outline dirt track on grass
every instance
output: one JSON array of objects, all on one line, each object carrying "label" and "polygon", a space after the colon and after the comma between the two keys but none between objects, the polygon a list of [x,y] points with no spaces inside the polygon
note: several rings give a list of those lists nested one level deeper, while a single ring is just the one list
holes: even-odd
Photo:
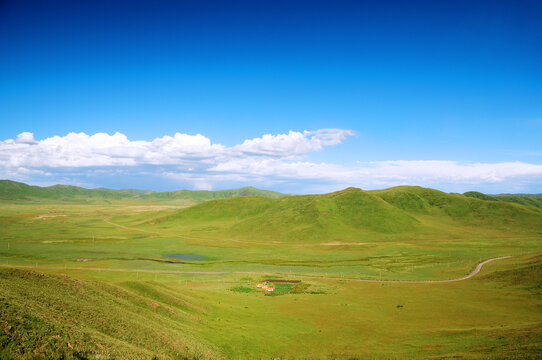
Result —
[{"label": "dirt track on grass", "polygon": [[338,280],[355,281],[362,282],[385,283],[443,283],[456,282],[466,280],[473,277],[480,272],[483,266],[488,263],[494,261],[502,259],[510,258],[512,256],[503,256],[486,260],[477,265],[474,271],[467,275],[459,278],[442,280],[387,280],[365,279],[344,278],[328,277],[323,277],[307,275],[303,275],[302,277],[317,278]]},{"label": "dirt track on grass", "polygon": [[247,274],[258,275],[278,275],[295,278],[308,278],[329,280],[362,282],[379,283],[439,283],[445,283],[462,281],[473,277],[480,272],[483,266],[490,262],[502,259],[510,258],[512,256],[504,256],[486,260],[477,265],[476,269],[468,275],[459,278],[444,280],[388,280],[366,279],[347,278],[335,277],[289,274],[269,272],[251,272],[235,271],[231,272],[195,271],[160,270],[136,269],[120,269],[102,268],[80,267],[60,267],[38,266],[23,266],[0,264],[0,267],[34,269],[67,270],[90,271],[97,271],[104,272],[106,271],[115,272],[146,273],[165,274],[192,274],[207,275]]}]

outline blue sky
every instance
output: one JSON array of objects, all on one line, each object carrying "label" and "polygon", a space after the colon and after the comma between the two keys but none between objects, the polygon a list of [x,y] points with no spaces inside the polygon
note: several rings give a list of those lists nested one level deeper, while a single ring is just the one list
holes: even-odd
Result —
[{"label": "blue sky", "polygon": [[[403,184],[429,186],[447,191],[542,192],[542,30],[539,25],[542,9],[541,1],[379,1],[239,1],[233,2],[187,1],[2,1],[0,9],[0,177],[43,185],[65,183],[90,187],[133,187],[157,190],[192,189],[217,189],[250,185],[294,193],[325,192],[348,186],[379,188]],[[66,137],[70,133],[85,133],[86,137]],[[85,145],[79,150],[70,141]],[[109,136],[91,137],[102,132]]]}]

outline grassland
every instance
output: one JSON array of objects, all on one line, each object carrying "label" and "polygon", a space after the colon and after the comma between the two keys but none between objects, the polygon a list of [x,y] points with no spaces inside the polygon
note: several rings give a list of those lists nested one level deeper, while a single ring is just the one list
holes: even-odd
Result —
[{"label": "grassland", "polygon": [[[416,187],[403,187],[367,192],[352,188],[332,194],[275,198],[243,197],[208,201],[189,208],[179,204],[108,198],[108,202],[4,200],[0,206],[0,358],[112,358],[123,359],[232,358],[236,359],[301,358],[327,359],[454,358],[540,358],[542,341],[542,211],[537,206],[442,192]],[[473,278],[455,283],[386,283],[379,280],[438,280],[459,278],[471,272],[482,260],[503,256],[513,257],[489,263]],[[277,292],[269,293],[256,289],[256,284],[272,279],[300,280],[300,283],[276,283]],[[365,283],[349,279],[371,279],[379,282]]]}]

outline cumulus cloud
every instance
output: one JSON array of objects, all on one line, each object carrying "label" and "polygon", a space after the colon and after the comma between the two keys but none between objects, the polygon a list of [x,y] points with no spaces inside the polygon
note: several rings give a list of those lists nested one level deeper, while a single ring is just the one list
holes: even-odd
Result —
[{"label": "cumulus cloud", "polygon": [[157,138],[151,141],[131,140],[121,133],[88,135],[84,133],[70,133],[64,136],[55,136],[37,141],[31,132],[20,133],[15,140],[9,139],[0,142],[0,176],[20,180],[30,180],[39,177],[58,178],[60,182],[81,182],[85,178],[102,179],[106,177],[129,179],[136,177],[159,178],[184,184],[189,188],[206,189],[230,186],[256,185],[276,188],[278,183],[284,191],[294,188],[307,192],[313,189],[354,186],[370,189],[406,184],[443,188],[445,184],[458,184],[466,190],[481,184],[502,184],[504,188],[510,189],[519,184],[540,184],[542,180],[542,165],[517,162],[483,163],[436,160],[401,160],[370,162],[361,162],[348,166],[330,163],[318,163],[307,161],[307,155],[342,143],[349,137],[354,135],[354,131],[339,129],[322,129],[314,131],[291,131],[287,134],[267,135],[247,140],[230,147],[212,143],[210,139],[201,134],[193,135],[178,133]]},{"label": "cumulus cloud", "polygon": [[16,141],[17,143],[26,144],[33,144],[37,143],[34,139],[34,134],[30,132],[24,132],[22,133],[21,133],[17,136]]},{"label": "cumulus cloud", "polygon": [[311,152],[316,152],[322,150],[324,146],[333,146],[341,143],[349,136],[354,136],[353,130],[333,129],[321,129],[316,131],[309,131],[299,132],[291,131],[287,134],[274,135],[266,134],[261,137],[243,141],[245,142],[232,148],[232,150],[246,155],[259,155],[284,158],[293,158]]},{"label": "cumulus cloud", "polygon": [[83,133],[70,133],[64,136],[55,136],[35,142],[33,133],[26,132],[19,134],[15,141],[11,139],[0,141],[0,164],[5,167],[29,166],[34,167],[82,167],[105,166],[131,166],[147,164],[158,165],[179,165],[197,162],[212,162],[230,158],[253,156],[268,156],[284,159],[322,150],[324,146],[338,145],[354,133],[350,130],[324,129],[324,130],[297,132],[291,131],[287,134],[267,135],[249,140],[245,140],[242,144],[229,148],[219,144],[212,144],[210,139],[200,134],[192,135],[177,133],[173,136],[165,136],[149,141],[131,141],[125,135],[118,132],[112,135],[101,133],[90,135]]},{"label": "cumulus cloud", "polygon": [[0,141],[0,165],[6,167],[28,166],[33,167],[82,167],[105,166],[131,166],[145,164],[177,164],[184,161],[207,159],[220,155],[224,151],[224,146],[211,143],[209,139],[202,135],[191,135],[176,133],[173,137],[166,136],[149,141],[131,141],[123,134],[118,132],[114,134],[98,133],[91,136],[84,133],[70,133],[65,136],[56,136],[35,142],[32,133],[23,133],[18,135],[16,141],[9,139],[5,141]]}]

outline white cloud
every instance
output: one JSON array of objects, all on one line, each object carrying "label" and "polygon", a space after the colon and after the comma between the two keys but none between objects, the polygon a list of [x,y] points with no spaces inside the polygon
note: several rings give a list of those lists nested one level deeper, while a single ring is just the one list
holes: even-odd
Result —
[{"label": "white cloud", "polygon": [[453,181],[477,183],[484,182],[500,182],[514,177],[537,176],[542,176],[542,165],[535,165],[521,162],[489,163],[464,163],[453,161],[419,160],[411,161],[388,161],[359,163],[355,167],[346,167],[334,164],[302,162],[288,162],[271,159],[235,159],[212,167],[211,171],[235,173],[256,174],[279,177],[313,179],[325,179],[342,182],[367,184],[388,183],[392,184],[405,183],[424,183],[428,181]]},{"label": "white cloud", "polygon": [[287,192],[289,188],[304,189],[299,192],[308,192],[312,189],[325,189],[354,186],[370,189],[406,184],[443,188],[445,184],[453,184],[466,190],[481,185],[499,184],[508,189],[521,185],[538,184],[542,183],[542,165],[519,162],[482,163],[437,160],[401,160],[370,162],[359,162],[351,166],[328,163],[316,163],[305,160],[306,155],[341,143],[354,134],[352,130],[330,129],[299,132],[291,131],[287,134],[269,135],[245,140],[241,144],[230,147],[212,143],[210,139],[200,134],[192,135],[177,133],[173,136],[165,136],[149,141],[132,141],[119,132],[112,135],[101,133],[90,135],[83,133],[70,133],[64,136],[56,136],[36,141],[32,133],[26,132],[18,135],[16,140],[10,139],[0,142],[0,176],[20,180],[29,180],[37,177],[67,179],[72,183],[86,177],[98,179],[118,177],[125,179],[136,177],[160,178],[185,184],[190,188],[207,189],[228,186],[257,185],[271,187],[279,185]]},{"label": "white cloud", "polygon": [[36,142],[34,139],[34,134],[30,132],[23,132],[18,135],[16,141],[17,143],[26,144],[35,144]]},{"label": "white cloud", "polygon": [[337,145],[354,133],[349,130],[325,129],[312,132],[306,131],[302,133],[290,131],[289,134],[269,135],[245,141],[239,145],[228,148],[220,144],[212,144],[208,138],[200,134],[192,135],[177,133],[173,136],[166,136],[149,141],[131,141],[125,135],[118,132],[114,134],[98,133],[91,136],[84,133],[70,133],[65,136],[55,136],[36,142],[32,133],[26,132],[19,134],[16,141],[10,139],[0,142],[0,165],[6,167],[28,166],[33,167],[82,167],[105,166],[131,166],[147,164],[158,165],[181,165],[196,162],[211,163],[229,158],[253,156],[271,156],[277,158],[289,158],[320,150],[325,146]]},{"label": "white cloud", "polygon": [[0,142],[0,166],[9,167],[29,166],[34,167],[81,167],[104,166],[131,166],[145,164],[177,164],[185,160],[212,158],[222,153],[225,148],[221,145],[212,145],[209,139],[199,134],[194,136],[176,133],[173,137],[167,136],[150,141],[130,141],[124,134],[118,133],[111,135],[100,133],[90,136],[84,133],[70,133],[65,136],[54,136],[37,142],[33,140],[33,133],[23,133],[17,136],[17,142],[10,139]]},{"label": "white cloud", "polygon": [[427,160],[409,161],[388,161],[369,163],[376,166],[368,172],[382,181],[404,180],[410,182],[414,181],[423,182],[432,181],[447,182],[482,183],[491,183],[504,181],[519,177],[542,176],[542,165],[537,165],[520,162],[480,163],[465,163],[467,162]]},{"label": "white cloud", "polygon": [[266,134],[259,138],[246,140],[241,144],[236,146],[231,150],[247,155],[259,155],[286,158],[293,158],[311,152],[321,151],[324,146],[330,146],[340,144],[349,136],[354,136],[353,130],[333,129],[321,129],[316,131],[309,131],[299,132],[291,131],[287,134],[274,135]]}]

